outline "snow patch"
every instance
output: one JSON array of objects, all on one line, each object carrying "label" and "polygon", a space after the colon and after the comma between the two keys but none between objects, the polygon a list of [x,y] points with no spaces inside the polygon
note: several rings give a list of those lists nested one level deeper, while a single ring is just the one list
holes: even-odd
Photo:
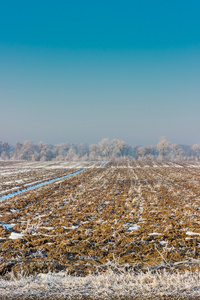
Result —
[{"label": "snow patch", "polygon": [[168,241],[160,241],[160,244],[163,245],[168,244]]},{"label": "snow patch", "polygon": [[9,238],[14,240],[19,239],[23,239],[24,234],[21,234],[12,232]]},{"label": "snow patch", "polygon": [[16,224],[2,224],[2,226],[4,229],[8,229],[9,230],[13,228]]},{"label": "snow patch", "polygon": [[191,231],[187,231],[186,234],[187,235],[194,236],[195,235],[199,235],[200,237],[200,233],[196,233]]},{"label": "snow patch", "polygon": [[135,224],[131,226],[127,229],[130,231],[134,230],[138,230],[140,226],[137,224]]},{"label": "snow patch", "polygon": [[147,235],[153,236],[156,235],[162,235],[162,233],[154,232]]}]

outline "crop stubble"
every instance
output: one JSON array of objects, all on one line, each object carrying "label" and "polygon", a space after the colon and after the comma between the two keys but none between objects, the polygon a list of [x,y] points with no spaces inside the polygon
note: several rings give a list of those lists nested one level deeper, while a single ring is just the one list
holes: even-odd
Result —
[{"label": "crop stubble", "polygon": [[[100,168],[96,165],[79,174],[22,194],[15,196],[0,203],[1,224],[16,224],[12,229],[0,226],[0,273],[3,277],[7,272],[13,271],[15,275],[20,274],[28,275],[53,271],[67,270],[69,274],[83,276],[92,271],[105,270],[107,262],[114,260],[116,264],[134,268],[140,270],[163,268],[178,269],[198,269],[200,256],[200,214],[200,182],[199,165],[195,163],[145,162],[109,162],[104,168]],[[23,238],[14,240],[10,239],[12,231],[23,234]],[[56,172],[50,175],[71,173],[76,169],[58,171],[55,167]],[[41,169],[37,169],[31,178],[41,179]],[[26,176],[26,171],[17,176]],[[50,176],[46,171],[45,179]]]}]

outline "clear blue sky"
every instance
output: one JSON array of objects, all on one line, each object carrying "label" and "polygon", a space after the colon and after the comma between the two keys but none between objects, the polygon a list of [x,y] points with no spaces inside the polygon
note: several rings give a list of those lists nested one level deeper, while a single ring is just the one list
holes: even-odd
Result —
[{"label": "clear blue sky", "polygon": [[42,141],[54,144],[67,141],[95,143],[105,137],[122,139],[132,145],[140,145],[156,144],[160,136],[165,136],[174,143],[191,144],[200,143],[200,1],[154,0],[135,1],[131,0],[117,1],[103,0],[51,1],[41,0],[30,1],[12,0],[6,1],[0,0],[0,140],[12,143],[29,139],[35,142]]}]

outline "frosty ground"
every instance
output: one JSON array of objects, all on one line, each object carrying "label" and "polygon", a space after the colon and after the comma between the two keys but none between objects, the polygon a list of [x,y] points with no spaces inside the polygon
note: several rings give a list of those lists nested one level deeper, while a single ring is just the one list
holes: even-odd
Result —
[{"label": "frosty ground", "polygon": [[[7,297],[23,295],[37,297],[88,297],[105,299],[135,297],[200,297],[199,271],[200,255],[200,173],[200,164],[196,162],[111,162],[81,162],[77,163],[61,162],[9,162],[0,162],[0,195],[1,199],[0,208],[0,276],[0,295]],[[8,198],[4,195],[23,190],[22,192]],[[35,187],[25,192],[26,187]]]}]

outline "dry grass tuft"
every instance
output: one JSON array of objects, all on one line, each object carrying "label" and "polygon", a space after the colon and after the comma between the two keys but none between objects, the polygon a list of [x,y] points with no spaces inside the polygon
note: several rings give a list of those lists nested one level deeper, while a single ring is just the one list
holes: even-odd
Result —
[{"label": "dry grass tuft", "polygon": [[188,271],[182,272],[170,272],[165,270],[161,272],[155,272],[149,271],[145,273],[136,273],[132,271],[126,271],[125,268],[118,268],[116,267],[114,272],[111,268],[104,273],[90,274],[84,277],[73,276],[69,275],[65,272],[44,274],[38,274],[37,276],[23,277],[16,279],[12,274],[10,280],[0,279],[0,291],[1,299],[31,299],[116,299],[147,299],[151,298],[158,299],[198,299],[200,296],[200,273]]}]

